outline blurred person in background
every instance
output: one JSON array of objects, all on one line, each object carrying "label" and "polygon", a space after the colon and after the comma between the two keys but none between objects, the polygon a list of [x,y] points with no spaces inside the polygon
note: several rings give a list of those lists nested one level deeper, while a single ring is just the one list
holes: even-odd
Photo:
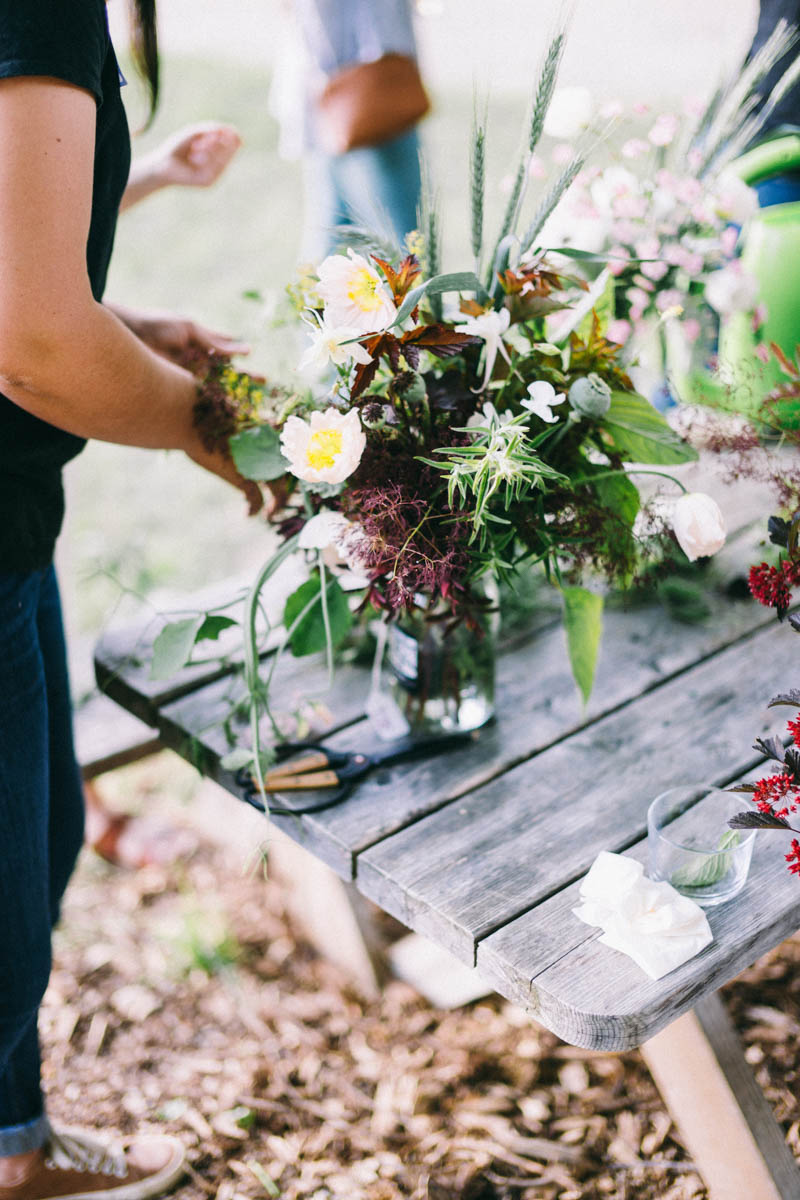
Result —
[{"label": "blurred person in background", "polygon": [[[42,1096],[37,1018],[51,967],[51,930],[83,839],[83,792],[73,747],[69,688],[59,596],[51,559],[64,512],[61,470],[90,437],[135,446],[181,450],[195,462],[248,493],[230,458],[206,449],[193,421],[198,392],[196,378],[173,361],[188,349],[232,353],[241,346],[192,322],[104,305],[103,296],[118,211],[129,179],[130,139],[120,91],[123,81],[110,40],[104,0],[0,0],[0,561],[0,1128],[0,1200],[39,1200],[94,1195],[139,1200],[166,1191],[183,1174],[184,1151],[177,1138],[135,1136],[113,1152],[88,1131],[52,1129]],[[159,78],[154,0],[135,0],[134,54],[148,81],[152,110],[157,103]]]},{"label": "blurred person in background", "polygon": [[285,159],[304,159],[304,229],[300,257],[317,262],[343,241],[340,226],[359,226],[399,245],[416,226],[420,192],[419,138],[416,126],[430,106],[419,72],[410,0],[287,0],[283,50],[278,56],[269,105],[281,128],[279,151]]}]

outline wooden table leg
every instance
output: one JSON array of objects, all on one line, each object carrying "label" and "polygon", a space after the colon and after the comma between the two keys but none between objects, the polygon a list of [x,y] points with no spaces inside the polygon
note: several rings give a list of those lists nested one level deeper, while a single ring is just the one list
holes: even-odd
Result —
[{"label": "wooden table leg", "polygon": [[740,1041],[718,993],[708,995],[695,1007],[641,1047],[642,1053],[665,1102],[707,1186],[710,1200],[797,1200],[800,1196],[800,1171],[769,1106],[744,1057]]},{"label": "wooden table leg", "polygon": [[367,903],[352,884],[346,883],[325,864],[272,826],[269,833],[268,869],[286,889],[287,905],[313,945],[322,955],[343,968],[366,997],[375,998],[380,993],[382,968],[375,935],[371,928]]}]

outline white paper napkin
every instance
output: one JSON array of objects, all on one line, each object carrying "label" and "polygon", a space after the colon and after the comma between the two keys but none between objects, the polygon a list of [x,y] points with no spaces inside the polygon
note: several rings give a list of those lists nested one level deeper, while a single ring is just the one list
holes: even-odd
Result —
[{"label": "white paper napkin", "polygon": [[659,979],[698,953],[714,939],[702,907],[678,892],[668,882],[654,882],[647,878],[640,863],[626,856],[602,851],[581,883],[580,894],[582,904],[572,911],[581,921],[604,930],[600,942],[628,955],[653,979]]}]

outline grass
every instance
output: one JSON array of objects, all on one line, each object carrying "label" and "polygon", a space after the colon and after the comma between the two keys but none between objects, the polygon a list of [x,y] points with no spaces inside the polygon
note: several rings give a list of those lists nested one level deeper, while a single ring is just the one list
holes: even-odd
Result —
[{"label": "grass", "polygon": [[[165,61],[162,103],[152,129],[134,139],[134,153],[142,152],[185,123],[212,118],[233,123],[241,132],[244,145],[222,180],[211,190],[170,189],[152,197],[121,217],[107,293],[108,298],[148,308],[174,310],[248,339],[253,347],[252,362],[267,374],[289,377],[303,338],[291,327],[275,327],[274,316],[281,308],[285,285],[293,277],[301,232],[302,187],[299,164],[281,161],[277,151],[277,127],[267,112],[268,79],[264,72],[227,63],[184,58]],[[89,634],[103,627],[125,594],[148,595],[158,590],[189,591],[232,574],[247,573],[264,557],[267,535],[262,523],[247,521],[238,495],[181,456],[94,443],[67,469],[68,521],[65,532],[66,598],[73,628]],[[426,123],[425,139],[442,199],[444,266],[469,266],[469,186],[468,165],[472,94],[466,91],[436,98],[436,114]],[[492,106],[487,147],[487,228],[493,232],[505,201],[499,183],[513,159],[527,98],[501,98]],[[142,123],[142,94],[133,79],[125,94],[133,128]],[[263,304],[243,297],[249,288],[262,293]]]}]

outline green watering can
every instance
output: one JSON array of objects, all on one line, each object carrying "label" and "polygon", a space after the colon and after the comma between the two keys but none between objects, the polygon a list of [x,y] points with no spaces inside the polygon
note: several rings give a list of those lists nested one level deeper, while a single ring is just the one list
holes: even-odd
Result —
[{"label": "green watering can", "polygon": [[[759,340],[768,345],[774,341],[791,360],[800,341],[800,200],[794,198],[800,195],[800,131],[791,131],[778,135],[745,153],[735,164],[736,171],[745,182],[757,189],[762,207],[748,222],[743,233],[742,265],[758,282],[760,300],[768,310],[766,320],[759,333]],[[772,354],[765,364],[755,356],[756,337],[748,317],[737,312],[726,321],[720,335],[719,358],[721,373],[730,382],[727,399],[722,399],[723,405],[749,415],[756,413],[767,392],[788,379]],[[795,428],[800,427],[800,415],[796,401],[780,413],[782,424]]]}]

